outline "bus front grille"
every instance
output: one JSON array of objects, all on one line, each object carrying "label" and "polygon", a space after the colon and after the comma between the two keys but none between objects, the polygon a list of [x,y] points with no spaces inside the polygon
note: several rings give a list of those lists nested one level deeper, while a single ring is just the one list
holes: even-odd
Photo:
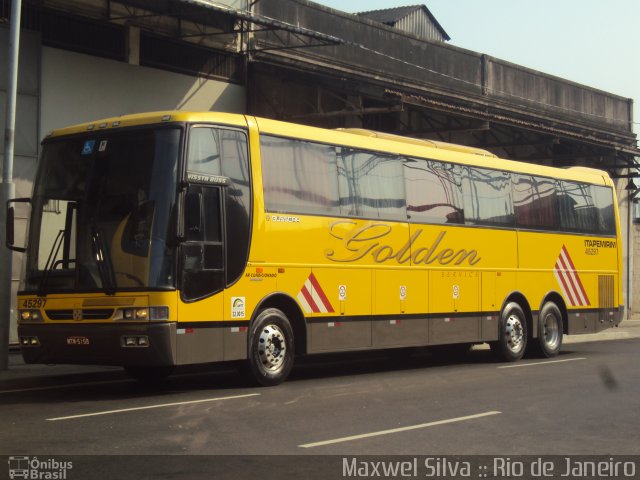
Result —
[{"label": "bus front grille", "polygon": [[60,309],[58,310],[46,310],[46,314],[50,320],[103,320],[110,319],[113,315],[115,309],[79,309],[75,310],[71,309]]}]

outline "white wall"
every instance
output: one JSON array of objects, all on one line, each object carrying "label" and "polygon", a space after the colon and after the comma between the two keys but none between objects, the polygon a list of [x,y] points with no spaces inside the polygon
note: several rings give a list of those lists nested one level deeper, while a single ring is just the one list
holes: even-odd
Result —
[{"label": "white wall", "polygon": [[41,132],[45,134],[54,129],[78,123],[131,113],[164,110],[218,111],[244,113],[246,108],[246,92],[245,87],[218,81],[201,79],[191,76],[164,71],[47,47],[42,48],[41,112]]},{"label": "white wall", "polygon": [[[245,87],[218,81],[199,79],[191,76],[153,69],[47,47],[41,47],[39,35],[28,32],[22,34],[21,41],[14,176],[17,197],[30,197],[41,137],[51,130],[69,125],[123,114],[162,110],[216,110],[228,112],[244,113],[246,108]],[[22,269],[22,254],[13,254],[12,308],[10,332],[10,343],[17,343],[15,300]],[[5,80],[6,58],[0,55],[0,112],[0,131],[4,131]],[[28,211],[20,206],[17,212],[16,232],[18,244],[22,244]],[[8,30],[0,26],[0,53],[7,50]],[[0,137],[0,171],[4,146],[3,137]]]}]

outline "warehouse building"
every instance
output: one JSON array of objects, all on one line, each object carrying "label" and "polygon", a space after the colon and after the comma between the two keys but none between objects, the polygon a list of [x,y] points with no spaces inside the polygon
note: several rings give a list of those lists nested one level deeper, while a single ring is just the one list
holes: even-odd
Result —
[{"label": "warehouse building", "polygon": [[[361,127],[420,138],[429,138],[484,148],[504,158],[557,166],[582,165],[604,169],[619,179],[617,183],[625,244],[626,296],[630,312],[640,310],[640,278],[633,278],[633,260],[640,252],[640,237],[633,223],[631,204],[636,191],[628,178],[635,173],[636,137],[632,130],[632,100],[449,44],[447,33],[424,5],[350,14],[300,0],[23,0],[16,140],[15,179],[17,196],[29,196],[41,138],[50,130],[78,122],[136,112],[168,109],[213,110],[244,113],[331,128]],[[0,0],[0,50],[7,51],[11,0]],[[14,293],[20,276],[21,259],[16,255],[13,263]],[[0,78],[0,101],[5,102],[6,78]],[[5,54],[0,57],[2,72],[7,70]]]}]

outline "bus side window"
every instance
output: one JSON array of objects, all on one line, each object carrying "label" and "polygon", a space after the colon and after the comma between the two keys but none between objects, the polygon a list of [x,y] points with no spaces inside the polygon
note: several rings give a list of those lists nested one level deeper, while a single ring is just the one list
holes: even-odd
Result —
[{"label": "bus side window", "polygon": [[464,224],[464,211],[461,181],[461,167],[456,165],[421,159],[415,159],[409,158],[404,162],[407,204],[407,212],[412,222],[421,223],[446,224]]},{"label": "bus side window", "polygon": [[592,196],[590,185],[566,181],[560,181],[558,190],[559,194],[560,228],[566,231],[573,231],[583,233],[596,233],[598,230],[597,213]]},{"label": "bus side window", "polygon": [[505,172],[474,167],[463,167],[463,189],[465,220],[466,224],[501,226],[508,227],[514,224],[513,204],[511,197],[511,181],[510,174]]},{"label": "bus side window", "polygon": [[221,161],[219,149],[219,132],[217,129],[200,127],[190,129],[189,145],[187,159],[187,171],[213,175],[221,175]]},{"label": "bus side window", "polygon": [[342,216],[355,216],[363,218],[377,218],[386,220],[407,221],[403,166],[403,158],[397,156],[349,148],[340,148],[337,156],[338,164],[338,182]]},{"label": "bus side window", "polygon": [[181,259],[182,269],[181,293],[184,301],[191,301],[201,299],[214,294],[222,290],[225,284],[225,268],[224,245],[222,239],[222,204],[220,187],[191,186],[185,198],[185,229],[186,240],[181,247],[182,253]]},{"label": "bus side window", "polygon": [[538,177],[522,174],[512,174],[512,186],[514,209],[516,220],[516,225],[519,227],[540,230],[550,230],[558,227],[558,206],[555,182],[553,179]]},{"label": "bus side window", "polygon": [[[187,158],[187,172],[226,177],[228,184],[223,190],[225,222],[212,223],[205,217],[202,228],[210,230],[204,234],[209,237],[222,234],[221,224],[225,224],[226,242],[225,246],[226,260],[226,284],[230,285],[240,278],[245,269],[248,256],[251,230],[251,207],[250,174],[248,144],[246,132],[237,129],[213,127],[203,125],[190,128]],[[206,206],[202,215],[207,216],[211,208]],[[214,200],[204,197],[205,204]],[[190,233],[186,231],[187,238]]]},{"label": "bus side window", "polygon": [[615,235],[616,233],[615,211],[613,201],[613,190],[609,187],[593,185],[592,188],[592,195],[597,212],[597,225],[599,232],[609,235]]}]

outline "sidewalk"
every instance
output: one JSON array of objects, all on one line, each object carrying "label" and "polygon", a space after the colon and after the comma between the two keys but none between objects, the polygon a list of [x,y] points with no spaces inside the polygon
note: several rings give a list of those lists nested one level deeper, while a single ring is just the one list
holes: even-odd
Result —
[{"label": "sidewalk", "polygon": [[[128,378],[121,367],[84,365],[26,365],[23,361],[19,350],[12,350],[9,355],[9,370],[0,373],[0,386],[37,378],[53,381],[62,377],[78,379],[78,381],[97,377],[101,380],[112,379]],[[563,340],[564,344],[572,344],[597,341],[620,340],[636,338],[640,338],[640,319],[624,320],[619,327],[609,329],[596,334],[565,336]]]},{"label": "sidewalk", "polygon": [[83,377],[99,374],[102,380],[108,377],[116,378],[120,376],[125,377],[122,367],[86,365],[61,365],[25,364],[19,349],[12,348],[9,353],[9,357],[8,361],[9,367],[7,371],[0,371],[0,387],[4,384],[13,383],[23,380],[39,378],[56,379],[62,377],[76,376]]},{"label": "sidewalk", "polygon": [[564,337],[563,342],[565,344],[583,343],[587,342],[613,340],[618,340],[634,338],[640,338],[640,319],[623,320],[619,327],[611,328],[595,334],[591,334],[567,336]]}]

